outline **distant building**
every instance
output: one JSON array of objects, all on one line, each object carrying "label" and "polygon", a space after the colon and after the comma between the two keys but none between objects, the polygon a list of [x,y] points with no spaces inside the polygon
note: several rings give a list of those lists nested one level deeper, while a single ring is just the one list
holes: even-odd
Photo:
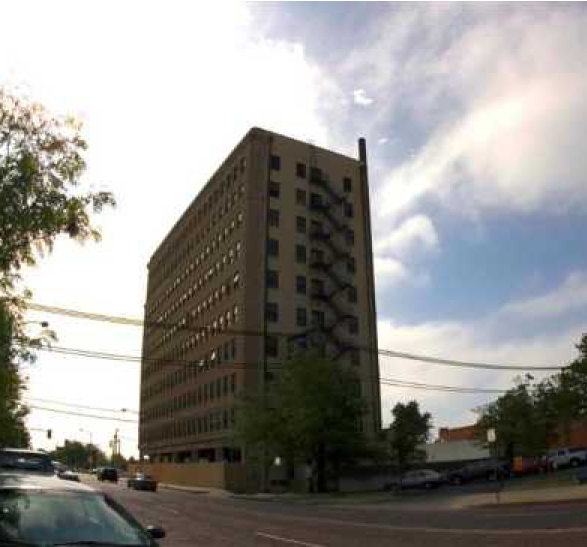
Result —
[{"label": "distant building", "polygon": [[291,354],[311,348],[357,370],[368,409],[363,425],[366,432],[379,432],[381,421],[378,354],[366,348],[377,348],[376,318],[366,153],[364,140],[359,142],[359,160],[260,129],[252,128],[216,171],[154,253],[149,262],[141,377],[139,450],[153,462],[218,461],[243,461],[247,454],[234,438],[237,395],[265,389]]},{"label": "distant building", "polygon": [[483,459],[490,458],[491,454],[489,449],[477,440],[456,440],[423,444],[419,448],[426,453],[426,463],[439,463],[466,462]]},{"label": "distant building", "polygon": [[440,428],[439,433],[438,442],[442,443],[456,441],[473,441],[478,438],[478,427],[474,424],[472,425],[464,426],[456,428]]}]

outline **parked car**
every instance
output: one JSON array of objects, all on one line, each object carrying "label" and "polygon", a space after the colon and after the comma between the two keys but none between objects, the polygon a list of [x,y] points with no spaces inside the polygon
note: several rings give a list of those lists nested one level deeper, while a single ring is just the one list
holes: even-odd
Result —
[{"label": "parked car", "polygon": [[5,448],[0,450],[0,472],[18,472],[44,474],[52,475],[56,472],[49,455],[43,452],[30,450]]},{"label": "parked car", "polygon": [[127,485],[128,488],[132,488],[138,490],[146,490],[156,492],[157,488],[157,481],[150,476],[143,473],[137,473],[128,478]]},{"label": "parked car", "polygon": [[495,480],[507,478],[511,475],[511,469],[509,463],[502,461],[497,461],[489,459],[470,463],[447,473],[447,480],[452,484],[459,485],[471,481],[480,479],[491,480]]},{"label": "parked car", "polygon": [[116,468],[108,467],[103,467],[98,469],[96,477],[100,481],[105,481],[118,482],[118,472]]},{"label": "parked car", "polygon": [[88,486],[61,480],[54,475],[24,474],[17,476],[12,473],[4,473],[0,472],[0,543],[8,545],[46,546],[51,545],[79,545],[83,544],[158,547],[157,539],[165,537],[165,531],[159,527],[142,527],[134,517],[107,495]]},{"label": "parked car", "polygon": [[416,470],[407,472],[403,474],[398,485],[400,489],[420,488],[429,489],[436,488],[442,485],[444,481],[444,477],[436,471],[427,469],[420,470]]},{"label": "parked car", "polygon": [[566,467],[576,467],[587,464],[587,450],[582,448],[558,448],[560,449],[549,450],[544,457],[544,466],[549,469],[554,469]]},{"label": "parked car", "polygon": [[60,479],[72,481],[76,482],[80,482],[80,479],[78,474],[70,470],[66,469],[65,470],[58,472],[57,475]]},{"label": "parked car", "polygon": [[540,458],[529,456],[517,456],[513,458],[513,464],[512,471],[514,475],[523,475],[536,474],[542,471],[543,466]]}]

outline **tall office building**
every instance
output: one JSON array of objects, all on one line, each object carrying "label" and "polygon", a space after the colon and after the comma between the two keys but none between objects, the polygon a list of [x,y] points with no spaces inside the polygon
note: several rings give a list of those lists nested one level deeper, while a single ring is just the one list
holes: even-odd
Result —
[{"label": "tall office building", "polygon": [[366,152],[364,139],[359,141],[359,160],[254,127],[228,156],[162,242],[149,261],[141,382],[140,451],[153,462],[241,460],[242,452],[234,439],[235,407],[242,391],[264,389],[279,369],[276,365],[297,351],[311,348],[356,368],[369,409],[362,426],[367,433],[380,430],[379,364],[376,350],[377,336]]}]

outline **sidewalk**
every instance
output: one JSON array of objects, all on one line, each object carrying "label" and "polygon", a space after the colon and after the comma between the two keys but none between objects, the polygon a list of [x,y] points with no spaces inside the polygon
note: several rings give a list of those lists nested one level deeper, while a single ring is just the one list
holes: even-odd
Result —
[{"label": "sidewalk", "polygon": [[502,506],[516,504],[534,504],[587,501],[587,485],[575,485],[571,486],[501,491],[498,496],[494,493],[477,493],[438,495],[429,496],[425,495],[397,495],[387,492],[377,492],[350,494],[235,494],[228,494],[231,498],[255,501],[295,503],[311,505],[359,506],[373,508],[400,505],[404,508],[422,509],[429,508],[448,510],[478,507]]},{"label": "sidewalk", "polygon": [[454,501],[449,505],[453,508],[460,508],[481,507],[517,504],[538,504],[583,501],[587,501],[587,485],[574,485],[576,486],[553,487],[538,489],[514,490],[504,490],[498,496],[494,493],[490,494],[472,494],[455,497]]}]

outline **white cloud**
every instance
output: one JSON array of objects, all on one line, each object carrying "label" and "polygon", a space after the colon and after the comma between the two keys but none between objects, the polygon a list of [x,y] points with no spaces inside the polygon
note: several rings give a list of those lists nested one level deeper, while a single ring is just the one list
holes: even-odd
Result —
[{"label": "white cloud", "polygon": [[379,291],[388,287],[407,280],[409,279],[409,273],[405,266],[400,261],[390,258],[386,258],[375,256],[374,261],[374,269],[375,283]]},{"label": "white cloud", "polygon": [[584,174],[587,170],[587,137],[582,129],[587,123],[587,66],[584,62],[587,51],[584,35],[587,13],[570,6],[551,7],[531,12],[513,5],[499,7],[477,6],[465,9],[460,6],[431,6],[425,5],[393,10],[372,29],[373,40],[367,49],[357,49],[347,60],[343,73],[350,79],[361,78],[382,100],[370,121],[373,128],[396,127],[400,131],[408,110],[412,129],[419,125],[425,137],[415,154],[399,165],[391,166],[379,190],[378,209],[381,215],[398,216],[416,208],[419,199],[426,195],[436,196],[447,207],[458,214],[477,216],[497,209],[518,212],[559,212],[587,205],[587,187],[584,183]]},{"label": "white cloud", "polygon": [[[469,323],[444,321],[423,323],[412,325],[383,320],[378,321],[379,347],[392,350],[471,362],[536,366],[562,366],[577,355],[573,345],[587,329],[587,323],[578,324],[559,333],[528,337],[515,336],[506,340],[496,341],[488,326],[496,318],[486,317],[481,320]],[[429,384],[497,389],[507,389],[513,386],[514,379],[522,373],[514,371],[495,371],[448,367],[395,358],[380,356],[380,374],[382,378],[392,378]],[[416,399],[424,409],[432,413],[436,427],[465,425],[474,422],[476,417],[472,410],[482,404],[495,399],[498,395],[471,395],[409,389],[382,385],[382,408],[384,423],[389,423],[391,410],[396,403]],[[547,374],[531,372],[537,379]]]},{"label": "white cloud", "polygon": [[[62,2],[58,6],[24,1],[4,7],[4,20],[27,21],[28,40],[23,41],[18,25],[7,25],[0,35],[0,79],[27,84],[33,96],[61,112],[78,114],[85,122],[89,145],[87,181],[105,185],[117,195],[118,209],[100,216],[96,221],[103,229],[103,242],[80,247],[68,241],[59,241],[52,255],[41,261],[39,268],[26,271],[26,283],[33,289],[36,302],[106,314],[142,317],[146,289],[146,264],[152,252],[213,172],[251,126],[260,126],[328,146],[332,143],[321,113],[338,91],[327,75],[308,59],[302,45],[260,38],[245,4],[210,6],[204,19],[197,5],[179,2],[90,3]],[[135,365],[43,354],[30,372],[30,396],[112,408],[139,408],[139,367]],[[44,315],[58,331],[61,346],[140,355],[141,330]],[[84,438],[78,427],[93,428],[94,440],[105,448],[117,424],[62,417],[34,410],[29,420],[35,427],[53,423],[55,436],[51,443],[35,432],[35,445],[48,448],[67,438]]]},{"label": "white cloud", "polygon": [[353,95],[354,103],[363,106],[368,106],[373,103],[373,99],[367,96],[365,89],[358,89],[353,91]]},{"label": "white cloud", "polygon": [[437,248],[439,243],[438,235],[430,218],[424,215],[416,215],[407,219],[398,227],[386,236],[383,236],[376,240],[374,247],[375,253],[380,256],[406,257],[410,253],[416,248],[420,247],[426,250],[432,250]]},{"label": "white cloud", "polygon": [[386,137],[382,137],[378,139],[377,142],[378,145],[383,145],[387,143],[389,139]]},{"label": "white cloud", "polygon": [[500,315],[529,320],[537,320],[541,319],[559,317],[574,311],[587,309],[587,271],[576,271],[570,273],[561,285],[543,295],[519,301],[510,302],[500,310]]}]

